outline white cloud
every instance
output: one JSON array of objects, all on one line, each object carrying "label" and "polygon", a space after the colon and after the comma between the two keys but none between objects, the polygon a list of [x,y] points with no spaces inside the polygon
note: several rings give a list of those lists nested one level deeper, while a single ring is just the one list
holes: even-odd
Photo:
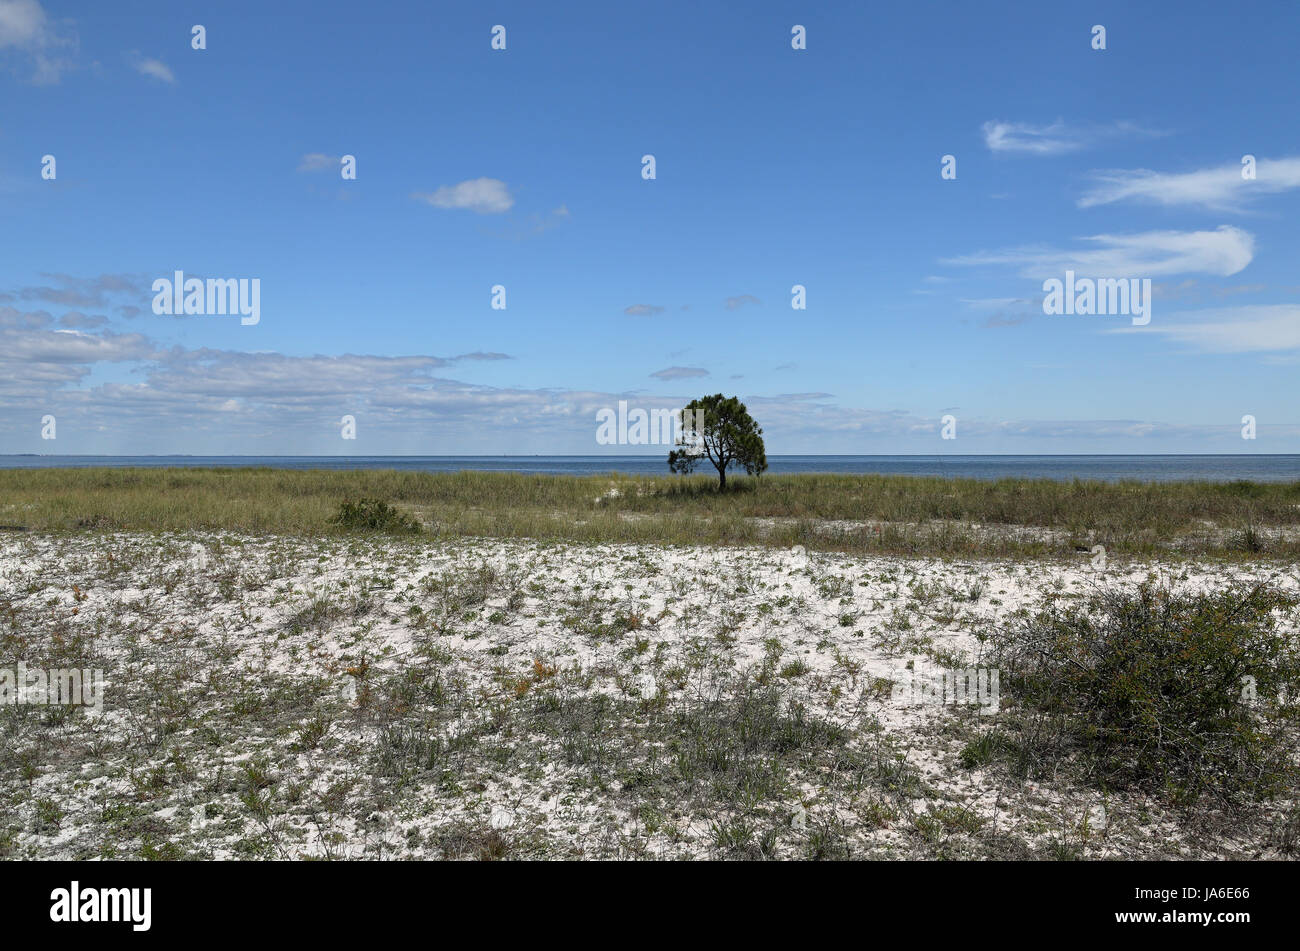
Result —
[{"label": "white cloud", "polygon": [[60,318],[59,322],[64,328],[79,329],[92,329],[108,325],[108,318],[101,315],[89,315],[74,311],[66,313]]},{"label": "white cloud", "polygon": [[1254,236],[1228,224],[1211,231],[1155,231],[1123,235],[1096,235],[1082,238],[1092,246],[1081,249],[1065,249],[1040,246],[1029,246],[982,252],[946,260],[944,264],[970,266],[1007,265],[1017,267],[1022,276],[1035,279],[1059,277],[1068,269],[1089,277],[1117,277],[1150,278],[1189,273],[1205,273],[1226,276],[1238,273],[1251,263],[1254,253]]},{"label": "white cloud", "polygon": [[1120,121],[1107,124],[1085,123],[1068,124],[1059,118],[1055,123],[1044,125],[996,120],[984,122],[982,130],[986,146],[995,153],[1014,153],[1043,156],[1057,155],[1080,150],[1096,144],[1105,139],[1123,136],[1160,134],[1142,128],[1133,123]]},{"label": "white cloud", "polygon": [[1131,200],[1168,206],[1193,206],[1215,211],[1239,211],[1255,198],[1300,187],[1300,156],[1275,160],[1257,159],[1255,180],[1243,179],[1241,162],[1183,173],[1163,173],[1145,169],[1098,171],[1091,176],[1098,183],[1078,200],[1078,206],[1084,208]]},{"label": "white cloud", "polygon": [[[30,372],[39,372],[38,364],[88,364],[100,362],[140,361],[153,358],[158,352],[154,344],[142,335],[107,332],[92,334],[73,329],[51,329],[6,325],[0,321],[0,366],[4,366],[4,374],[16,382]],[[8,309],[1,309],[1,316]]]},{"label": "white cloud", "polygon": [[50,279],[56,286],[28,286],[20,288],[11,293],[0,293],[0,303],[19,300],[28,301],[38,301],[74,307],[105,307],[110,298],[123,296],[147,300],[149,295],[149,282],[139,275],[125,274],[104,274],[94,278],[79,278],[59,273],[41,273],[42,277]]},{"label": "white cloud", "polygon": [[659,305],[637,304],[626,307],[624,313],[630,316],[653,316],[661,313],[666,309]]},{"label": "white cloud", "polygon": [[300,172],[309,172],[318,171],[330,168],[338,168],[342,156],[332,156],[322,153],[308,153],[303,156],[297,169]]},{"label": "white cloud", "polygon": [[37,0],[0,0],[0,48],[11,47],[31,48],[42,44],[47,25],[45,13]]},{"label": "white cloud", "polygon": [[[581,451],[593,443],[596,411],[630,395],[554,387],[495,387],[446,378],[452,366],[469,373],[484,362],[509,359],[505,354],[472,350],[455,356],[298,355],[163,346],[140,334],[123,334],[89,327],[79,311],[60,320],[43,311],[24,312],[4,304],[0,293],[0,402],[10,411],[0,415],[0,446],[31,447],[31,419],[57,405],[61,433],[106,432],[117,450],[174,451],[248,450],[311,452],[338,448],[338,421],[343,412],[356,414],[376,447],[426,452],[428,445],[513,452]],[[939,425],[938,413],[846,407],[825,391],[739,395],[755,412],[774,451],[816,451],[885,448],[902,440],[933,445]],[[1129,332],[1158,332],[1201,349],[1218,352],[1283,351],[1283,358],[1300,351],[1300,305],[1230,308],[1177,314]],[[1065,446],[1092,439],[1111,439],[1113,445],[1157,439],[1213,440],[1224,432],[1223,424],[1171,424],[1148,420],[1099,420],[969,419],[963,416],[963,436],[1057,441]],[[113,274],[85,280],[57,274],[57,282],[87,292],[129,284]],[[707,370],[672,365],[652,375],[659,380],[682,380],[685,391]],[[690,395],[637,396],[646,408],[679,408]]]},{"label": "white cloud", "polygon": [[171,69],[166,64],[156,59],[149,58],[140,60],[135,63],[135,69],[142,74],[170,84],[175,82],[175,78]]},{"label": "white cloud", "polygon": [[1042,155],[1058,154],[1079,148],[1081,144],[1066,137],[1064,123],[1059,121],[1049,126],[1036,126],[1026,123],[988,121],[982,127],[986,146],[993,152],[1019,152]]},{"label": "white cloud", "polygon": [[468,209],[481,214],[504,213],[514,205],[514,199],[509,193],[506,183],[497,179],[482,177],[477,179],[468,180],[452,186],[442,186],[432,193],[416,193],[413,197],[436,207],[448,209]]},{"label": "white cloud", "polygon": [[1300,350],[1300,305],[1293,304],[1253,305],[1230,308],[1218,308],[1178,313],[1141,328],[1128,327],[1110,329],[1111,333],[1124,331],[1156,333],[1203,352],[1222,353],[1272,352]]},{"label": "white cloud", "polygon": [[70,67],[71,62],[57,55],[53,51],[61,48],[76,47],[75,35],[64,35],[53,27],[38,0],[0,0],[0,50],[13,49],[30,56],[35,67],[32,82],[39,84],[57,83],[63,70]]}]

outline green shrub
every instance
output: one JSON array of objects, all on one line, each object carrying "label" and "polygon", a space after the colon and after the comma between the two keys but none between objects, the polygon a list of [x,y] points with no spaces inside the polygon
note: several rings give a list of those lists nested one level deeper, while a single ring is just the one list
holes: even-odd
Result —
[{"label": "green shrub", "polygon": [[[1297,775],[1295,730],[1300,710],[1300,649],[1294,635],[1280,626],[1281,615],[1298,604],[1296,599],[1264,584],[1231,587],[1211,593],[1181,594],[1147,583],[1130,592],[1101,592],[1079,604],[1055,603],[1011,633],[995,637],[995,655],[1013,736],[1003,746],[1024,772],[1049,772],[1066,760],[1077,760],[1104,787],[1144,786],[1168,794],[1176,803],[1191,804],[1206,796],[1225,805],[1266,798],[1294,789]],[[988,750],[972,750],[972,761]]]},{"label": "green shrub", "polygon": [[331,522],[348,530],[415,534],[421,531],[420,525],[412,516],[381,500],[370,498],[363,498],[356,501],[344,500],[340,505],[337,513]]}]

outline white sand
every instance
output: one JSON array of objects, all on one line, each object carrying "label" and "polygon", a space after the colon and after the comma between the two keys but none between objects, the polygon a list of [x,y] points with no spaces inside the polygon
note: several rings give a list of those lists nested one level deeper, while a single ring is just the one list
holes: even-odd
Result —
[{"label": "white sand", "polygon": [[[1300,590],[1295,566],[1129,565],[1094,571],[1086,554],[1070,565],[852,557],[754,549],[549,545],[509,541],[403,542],[121,535],[0,538],[0,602],[11,634],[0,645],[0,666],[38,662],[60,637],[94,634],[94,652],[83,664],[110,671],[105,713],[0,735],[38,766],[29,781],[8,767],[0,784],[0,854],[15,856],[55,858],[137,854],[143,845],[172,843],[185,854],[224,858],[250,854],[252,840],[280,856],[436,857],[438,833],[456,825],[497,831],[512,843],[512,855],[702,857],[714,854],[714,816],[686,807],[650,827],[629,812],[619,786],[596,790],[538,737],[536,760],[526,769],[482,768],[457,789],[422,776],[398,790],[366,766],[378,728],[356,712],[357,669],[367,663],[369,683],[400,672],[432,646],[449,655],[445,664],[470,712],[509,702],[511,682],[532,677],[532,690],[553,689],[538,669],[556,668],[568,690],[675,704],[705,693],[704,670],[758,669],[772,653],[788,691],[812,711],[866,738],[879,728],[923,778],[926,790],[880,822],[872,819],[881,795],[822,789],[815,780],[770,812],[788,817],[778,854],[798,856],[809,828],[837,819],[856,856],[1003,855],[958,831],[945,834],[945,852],[919,834],[917,819],[941,808],[970,810],[990,833],[1039,854],[1062,839],[1091,858],[1272,855],[1270,816],[1232,835],[1182,823],[1155,803],[1097,794],[1068,784],[1017,783],[999,772],[960,769],[958,755],[973,733],[997,721],[971,708],[902,705],[872,688],[872,678],[896,679],[909,658],[981,666],[979,634],[1010,624],[1049,592],[1081,596],[1099,584],[1131,585],[1153,576],[1195,590],[1268,575],[1284,590]],[[316,675],[328,680],[337,710],[317,747],[295,750],[296,729],[317,714],[320,699],[276,704],[234,723],[230,695]],[[442,605],[422,580],[490,565],[500,578],[485,604],[465,606],[436,634],[428,620]],[[266,756],[276,805],[263,823],[243,800],[242,767]],[[640,627],[606,637],[584,633],[583,623],[609,623],[620,614],[637,616]],[[168,709],[164,687],[193,700],[189,709]],[[40,819],[41,800],[58,807],[57,829]],[[318,600],[334,606],[318,622],[303,614]],[[219,701],[202,691],[220,680]],[[331,799],[337,782],[352,785]]]}]

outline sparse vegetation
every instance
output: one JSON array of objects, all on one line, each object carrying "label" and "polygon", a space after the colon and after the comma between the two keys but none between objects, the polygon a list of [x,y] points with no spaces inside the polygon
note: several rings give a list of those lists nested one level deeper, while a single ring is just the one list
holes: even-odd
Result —
[{"label": "sparse vegetation", "polygon": [[385,471],[245,469],[50,469],[0,470],[0,521],[22,531],[227,531],[308,535],[356,530],[337,520],[349,499],[387,500],[367,508],[354,501],[346,522],[363,529],[405,531],[417,523],[438,537],[493,537],[600,543],[764,545],[850,553],[917,556],[1086,558],[1077,549],[1103,545],[1111,558],[1216,556],[1227,559],[1300,558],[1300,484],[1059,482],[1018,479],[988,481],[890,476],[808,475],[739,478],[720,494],[708,477],[562,477],[489,472],[431,473]]},{"label": "sparse vegetation", "polygon": [[[737,526],[780,479],[722,494],[689,481],[631,480],[626,508],[564,494],[602,482],[341,473],[265,473],[232,477],[232,492],[256,483],[306,518],[303,533],[37,531],[0,535],[0,665],[103,667],[109,687],[103,717],[72,706],[0,706],[0,858],[613,858],[1054,858],[1294,855],[1300,838],[1294,771],[1299,580],[1259,513],[1285,497],[1285,487],[1249,496],[1257,533],[1271,534],[1266,555],[1246,555],[1228,531],[1223,563],[1163,562],[1099,571],[1089,563],[910,558],[774,549],[768,536],[747,547],[575,544],[558,538],[465,540],[444,526],[475,517],[470,501],[513,486],[534,515],[552,503],[572,521],[635,526],[638,504],[652,533],[686,533],[691,520],[666,510],[716,503]],[[1001,712],[899,704],[895,680],[918,660],[945,668],[1002,667]],[[174,517],[141,489],[162,477],[152,472],[140,485],[105,489],[92,521]],[[177,504],[228,517],[214,473],[176,473]],[[65,486],[29,509],[50,512],[75,499]],[[332,523],[342,500],[392,500],[354,507],[349,525]],[[1252,675],[1256,702],[1242,705],[1229,688]],[[420,519],[434,531],[407,532],[394,514]]]}]

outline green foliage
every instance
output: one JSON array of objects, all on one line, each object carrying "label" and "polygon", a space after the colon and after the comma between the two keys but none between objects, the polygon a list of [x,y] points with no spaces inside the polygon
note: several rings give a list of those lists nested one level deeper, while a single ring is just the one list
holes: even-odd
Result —
[{"label": "green foliage", "polygon": [[683,431],[683,447],[670,451],[668,461],[670,471],[681,474],[691,473],[702,459],[707,459],[718,470],[720,490],[726,487],[726,473],[729,468],[742,468],[748,475],[759,475],[768,468],[761,429],[737,397],[724,397],[721,393],[692,400],[681,412]]},{"label": "green foliage", "polygon": [[344,500],[332,522],[347,530],[358,531],[373,531],[403,534],[413,534],[421,532],[420,525],[414,518],[382,500],[370,498],[363,498],[356,501]]},{"label": "green foliage", "polygon": [[[0,469],[0,523],[35,532],[226,531],[250,534],[316,534],[335,530],[339,499],[378,498],[414,515],[440,538],[482,537],[526,538],[593,543],[767,545],[868,554],[1038,558],[1048,556],[1086,561],[1075,546],[1102,544],[1110,557],[1183,558],[1207,555],[1241,561],[1300,560],[1300,482],[1247,484],[945,479],[904,476],[824,474],[774,475],[729,482],[724,494],[711,476],[561,476],[499,472],[430,472],[387,470],[277,470],[266,468],[175,469]],[[844,523],[828,532],[826,520]],[[1255,526],[1254,541],[1242,526]]]},{"label": "green foliage", "polygon": [[1130,592],[1100,592],[1081,604],[1053,604],[1017,630],[997,638],[995,660],[1002,673],[1002,693],[1014,706],[1008,716],[1015,736],[968,750],[971,765],[989,757],[995,747],[1010,753],[1025,771],[1045,771],[1076,756],[1094,780],[1108,787],[1138,786],[1165,792],[1177,803],[1190,804],[1206,796],[1228,806],[1285,793],[1296,784],[1295,730],[1300,711],[1300,646],[1278,621],[1297,604],[1297,599],[1266,585],[1236,586],[1209,593],[1182,594],[1147,583]]}]

